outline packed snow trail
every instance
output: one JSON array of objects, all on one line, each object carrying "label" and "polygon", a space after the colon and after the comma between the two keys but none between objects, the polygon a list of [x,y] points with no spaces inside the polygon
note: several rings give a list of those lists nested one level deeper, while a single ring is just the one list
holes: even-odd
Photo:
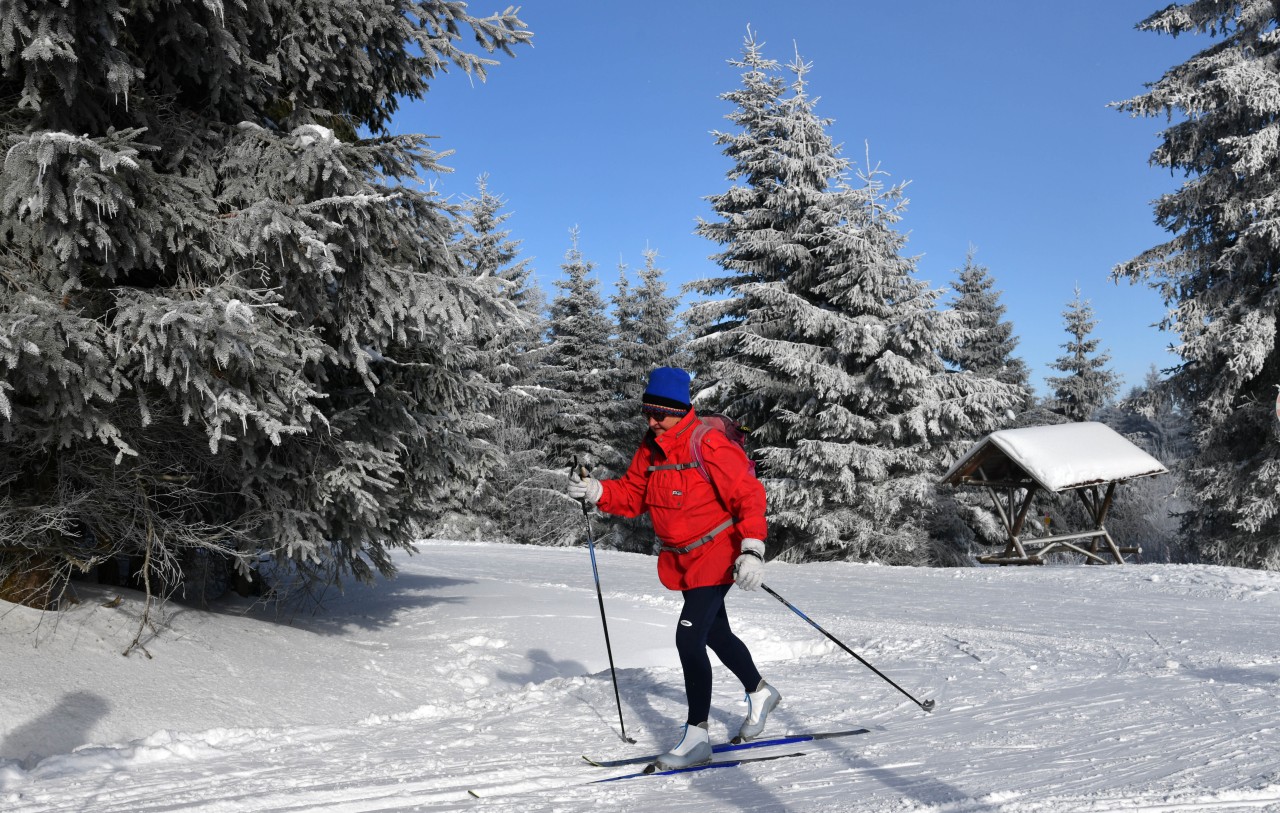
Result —
[{"label": "packed snow trail", "polygon": [[[733,590],[729,600],[734,626],[785,698],[765,734],[869,727],[872,735],[804,744],[805,756],[692,774],[599,785],[580,784],[607,775],[578,755],[620,758],[665,750],[683,722],[683,691],[671,637],[680,599],[657,586],[652,558],[599,550],[601,578],[630,745],[622,743],[587,551],[429,541],[418,556],[402,558],[399,580],[329,599],[320,613],[279,620],[244,604],[234,612],[208,613],[168,604],[170,627],[146,644],[154,659],[119,656],[136,625],[139,602],[129,593],[118,607],[103,607],[115,593],[81,586],[82,603],[56,616],[7,606],[1,615],[0,808],[8,813],[159,813],[449,811],[903,811],[1037,813],[1092,811],[1219,811],[1280,809],[1280,575],[1223,568],[1178,566],[910,569],[848,564],[768,565],[767,580],[781,594],[915,696],[938,701],[932,716],[919,709],[768,596]],[[711,724],[713,739],[730,737],[746,708],[732,676],[718,668]],[[469,788],[524,787],[519,796],[474,800]]]}]

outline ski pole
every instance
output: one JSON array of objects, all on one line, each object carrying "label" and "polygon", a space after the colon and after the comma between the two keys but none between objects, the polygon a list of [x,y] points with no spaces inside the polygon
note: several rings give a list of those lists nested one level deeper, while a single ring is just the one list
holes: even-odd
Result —
[{"label": "ski pole", "polygon": [[811,619],[804,613],[765,584],[760,587],[783,604],[805,621],[865,666],[908,698],[926,712],[932,712],[935,706],[935,700],[931,699],[921,702],[851,649]]},{"label": "ski pole", "polygon": [[[636,740],[626,735],[617,677],[612,652],[596,559],[594,542],[591,526],[588,502],[584,499],[582,503],[582,509],[585,521],[594,581],[598,600],[613,685],[618,711],[622,740],[635,745]],[[580,468],[580,477],[587,478],[587,472],[585,466]],[[570,467],[570,476],[574,467]],[[573,465],[577,464],[576,457]]]}]

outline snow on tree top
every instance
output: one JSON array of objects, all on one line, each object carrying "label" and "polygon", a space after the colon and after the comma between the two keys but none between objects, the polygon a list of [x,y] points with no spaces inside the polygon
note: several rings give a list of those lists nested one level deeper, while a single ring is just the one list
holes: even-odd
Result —
[{"label": "snow on tree top", "polygon": [[1056,492],[1092,484],[1120,481],[1167,472],[1167,468],[1156,459],[1106,425],[1096,422],[1076,422],[1057,425],[1037,426],[1003,430],[992,433],[969,449],[939,481],[955,485],[993,457],[1004,457],[1014,467],[1048,491]]},{"label": "snow on tree top", "polygon": [[298,138],[301,146],[307,146],[318,141],[325,143],[331,143],[335,141],[335,136],[332,129],[317,124],[304,124],[294,129],[291,134]]}]

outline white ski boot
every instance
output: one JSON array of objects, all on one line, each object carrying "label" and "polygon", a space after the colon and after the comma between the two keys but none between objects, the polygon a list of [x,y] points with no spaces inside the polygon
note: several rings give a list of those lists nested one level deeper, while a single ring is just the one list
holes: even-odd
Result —
[{"label": "white ski boot", "polygon": [[747,693],[748,713],[734,742],[742,742],[749,741],[759,736],[765,726],[768,715],[778,704],[782,698],[779,692],[762,678],[756,691]]},{"label": "white ski boot", "polygon": [[686,725],[682,739],[674,748],[658,757],[655,764],[659,770],[666,770],[694,766],[710,762],[712,757],[712,747],[710,743],[707,723],[703,722],[696,725]]}]

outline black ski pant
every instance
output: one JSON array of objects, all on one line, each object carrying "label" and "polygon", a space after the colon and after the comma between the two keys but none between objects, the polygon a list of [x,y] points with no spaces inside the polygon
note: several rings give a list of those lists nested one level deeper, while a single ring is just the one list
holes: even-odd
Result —
[{"label": "black ski pant", "polygon": [[761,679],[748,648],[731,630],[725,606],[725,598],[732,584],[683,590],[684,603],[676,633],[676,643],[683,670],[688,707],[688,724],[695,725],[708,721],[712,694],[712,668],[708,653],[708,648],[738,677],[747,692],[755,691]]}]

